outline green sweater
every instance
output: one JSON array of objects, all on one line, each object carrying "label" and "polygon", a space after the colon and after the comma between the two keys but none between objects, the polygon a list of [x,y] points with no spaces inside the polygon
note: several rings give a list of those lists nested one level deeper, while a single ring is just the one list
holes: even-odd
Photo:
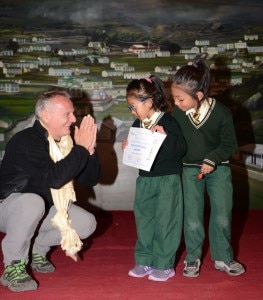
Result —
[{"label": "green sweater", "polygon": [[[175,174],[181,174],[182,168],[182,158],[185,153],[186,148],[186,144],[181,130],[176,120],[169,114],[165,113],[160,119],[157,124],[163,126],[167,134],[166,138],[161,146],[150,171],[139,170],[139,175],[148,177],[161,176]],[[138,119],[136,119],[131,127],[141,127],[141,121]]]},{"label": "green sweater", "polygon": [[234,154],[237,149],[237,142],[231,112],[228,108],[221,103],[213,99],[212,104],[204,119],[202,120],[200,124],[196,125],[191,121],[191,117],[177,107],[174,108],[173,115],[178,122],[183,132],[187,145],[187,152],[183,159],[184,166],[185,165],[199,166],[204,163],[214,167],[219,164],[228,163],[228,159]]}]

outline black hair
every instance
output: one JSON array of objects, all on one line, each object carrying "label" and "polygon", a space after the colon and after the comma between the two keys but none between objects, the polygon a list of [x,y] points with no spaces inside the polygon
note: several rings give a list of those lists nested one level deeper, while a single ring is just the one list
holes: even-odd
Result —
[{"label": "black hair", "polygon": [[155,110],[159,110],[163,111],[167,109],[169,105],[169,104],[166,99],[165,94],[165,90],[164,85],[161,79],[154,75],[149,76],[151,77],[140,79],[135,79],[131,81],[128,85],[126,89],[126,98],[133,96],[138,99],[138,101],[142,102],[145,101],[150,98],[152,99],[153,107]]},{"label": "black hair", "polygon": [[191,96],[195,99],[197,99],[196,93],[200,91],[204,94],[203,100],[209,96],[211,76],[209,64],[206,61],[204,56],[197,56],[193,61],[192,65],[186,65],[182,67],[173,75],[172,79],[172,83],[177,85],[185,92]]}]

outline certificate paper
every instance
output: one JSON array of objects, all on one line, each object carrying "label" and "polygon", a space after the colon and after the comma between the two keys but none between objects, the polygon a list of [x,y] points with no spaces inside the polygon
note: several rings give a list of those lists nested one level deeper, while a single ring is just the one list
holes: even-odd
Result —
[{"label": "certificate paper", "polygon": [[123,156],[123,164],[140,169],[147,171],[150,171],[151,167],[158,152],[163,142],[167,135],[156,132],[152,133],[150,130],[142,128],[131,127],[129,131],[128,140],[128,144],[124,151]]}]

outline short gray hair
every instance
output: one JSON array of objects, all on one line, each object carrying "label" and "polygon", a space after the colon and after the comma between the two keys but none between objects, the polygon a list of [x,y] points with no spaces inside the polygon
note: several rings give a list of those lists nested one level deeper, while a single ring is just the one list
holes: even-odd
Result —
[{"label": "short gray hair", "polygon": [[51,90],[53,91],[48,91],[41,94],[36,103],[35,108],[35,116],[38,121],[41,117],[41,112],[48,106],[52,99],[53,99],[57,96],[65,97],[70,99],[70,97],[69,93],[63,90]]}]

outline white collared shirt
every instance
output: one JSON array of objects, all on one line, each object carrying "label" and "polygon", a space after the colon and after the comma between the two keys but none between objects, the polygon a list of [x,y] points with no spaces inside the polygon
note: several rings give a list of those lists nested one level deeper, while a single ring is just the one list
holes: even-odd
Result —
[{"label": "white collared shirt", "polygon": [[[207,113],[210,108],[212,101],[212,99],[210,98],[203,100],[200,107],[199,106],[198,113],[200,114],[199,118],[199,122],[201,122],[205,117]],[[186,111],[186,115],[190,114],[191,112],[193,116],[197,111],[193,108],[190,109]]]}]

